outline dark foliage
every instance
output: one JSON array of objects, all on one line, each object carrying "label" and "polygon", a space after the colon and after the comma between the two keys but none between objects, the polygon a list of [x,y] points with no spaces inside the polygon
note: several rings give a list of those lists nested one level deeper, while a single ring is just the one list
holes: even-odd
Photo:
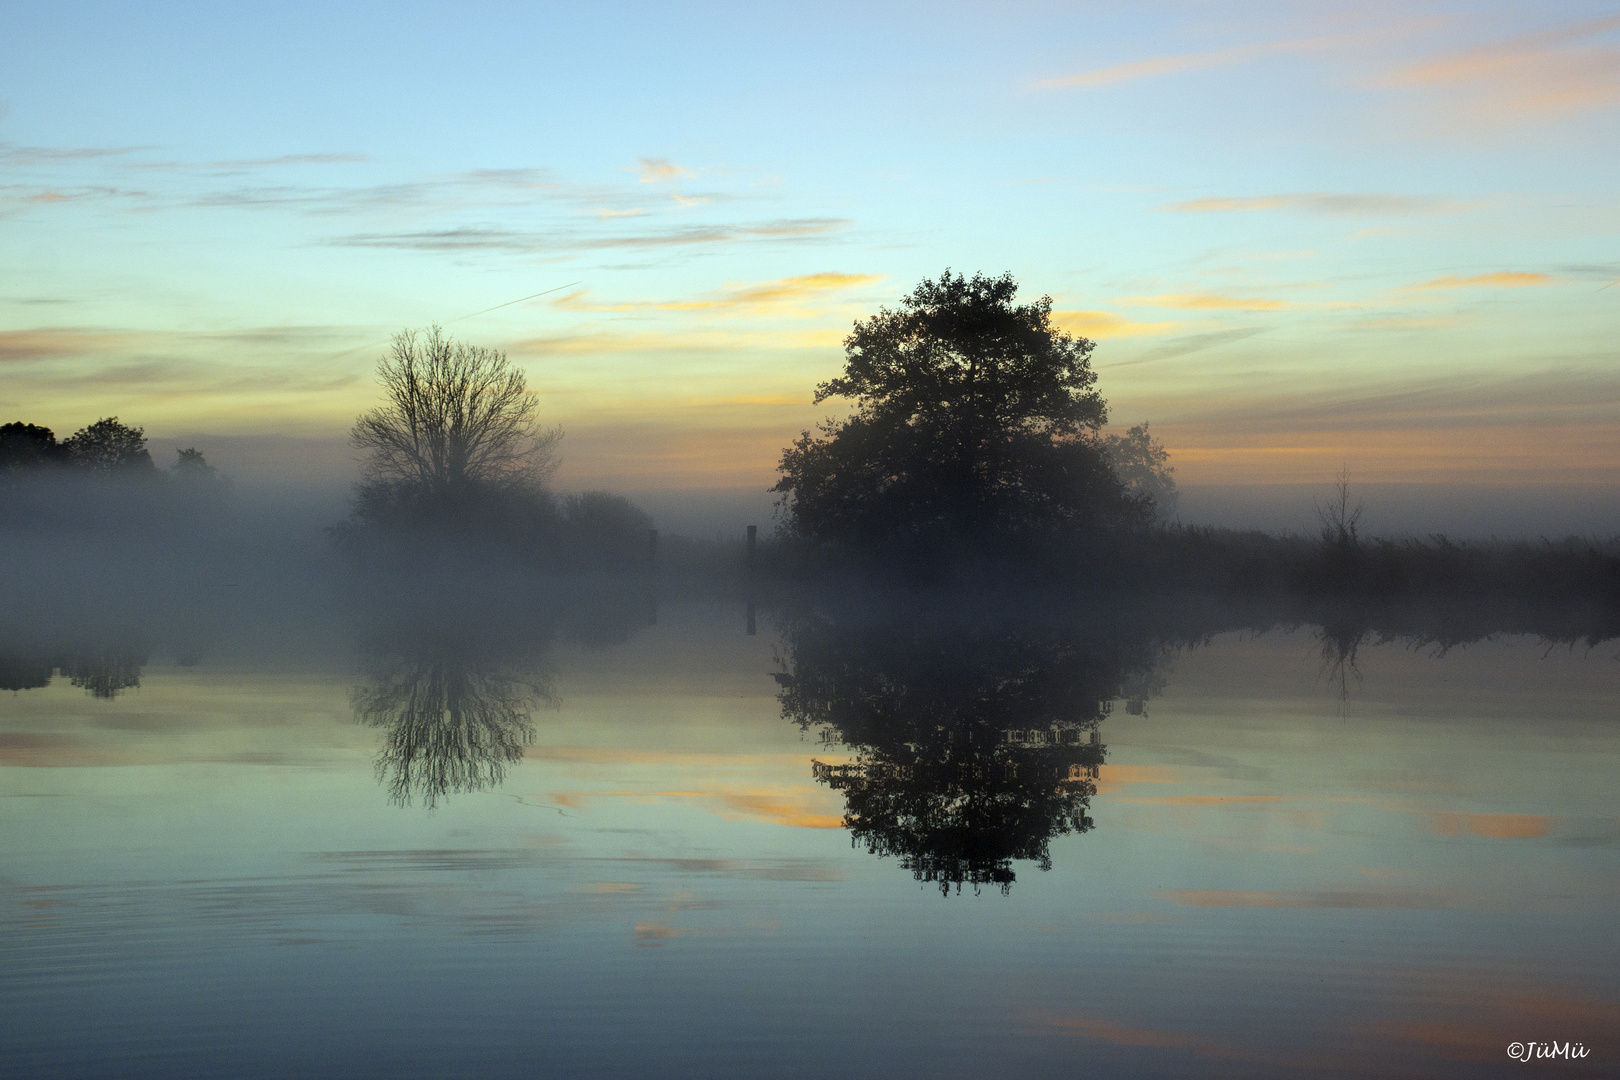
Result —
[{"label": "dark foliage", "polygon": [[1016,284],[1011,276],[966,278],[946,271],[938,281],[925,280],[900,305],[856,324],[846,343],[845,375],[818,386],[815,401],[852,397],[857,407],[849,420],[825,423],[818,436],[806,431],[779,462],[782,526],[789,535],[861,549],[908,554],[982,548],[1033,534],[1139,525],[1151,517],[1151,505],[1129,493],[1112,469],[1097,434],[1107,415],[1089,363],[1093,342],[1066,334],[1051,323],[1051,298],[1015,305]]},{"label": "dark foliage", "polygon": [[52,429],[30,423],[14,422],[0,426],[0,479],[10,474],[68,463],[68,452],[56,439]]},{"label": "dark foliage", "polygon": [[62,445],[71,463],[96,475],[141,475],[154,473],[155,466],[146,447],[144,429],[130,427],[119,422],[116,417],[108,417],[81,429],[63,441]]},{"label": "dark foliage", "polygon": [[1096,625],[1016,619],[997,607],[954,619],[926,606],[862,617],[859,609],[790,614],[782,618],[784,650],[780,698],[784,717],[819,734],[825,745],[855,753],[852,764],[814,764],[814,778],[845,795],[845,827],[874,855],[894,857],[920,881],[936,883],[942,891],[991,885],[1006,892],[1015,880],[1014,860],[1028,860],[1048,870],[1052,838],[1092,828],[1087,812],[1104,752],[1097,724],[1119,698],[1135,713],[1161,684],[1156,668],[1163,656],[1158,641]]}]

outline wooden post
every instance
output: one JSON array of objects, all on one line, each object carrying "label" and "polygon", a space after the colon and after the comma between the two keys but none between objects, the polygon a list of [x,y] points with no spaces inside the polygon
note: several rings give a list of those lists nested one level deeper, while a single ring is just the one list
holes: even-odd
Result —
[{"label": "wooden post", "polygon": [[747,525],[746,563],[747,569],[753,569],[755,565],[757,542],[757,525]]}]

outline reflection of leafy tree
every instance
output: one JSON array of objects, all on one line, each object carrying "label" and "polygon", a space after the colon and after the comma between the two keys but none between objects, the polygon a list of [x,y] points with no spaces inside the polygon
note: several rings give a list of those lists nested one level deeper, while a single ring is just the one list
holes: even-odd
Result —
[{"label": "reflection of leafy tree", "polygon": [[34,658],[0,657],[0,689],[16,691],[48,687],[56,667],[52,661]]},{"label": "reflection of leafy tree", "polygon": [[142,649],[126,647],[62,653],[30,650],[20,655],[0,656],[0,689],[15,691],[46,688],[57,673],[69,679],[71,685],[85,690],[93,697],[110,700],[125,690],[139,687],[143,668],[148,658]]},{"label": "reflection of leafy tree", "polygon": [[787,621],[781,697],[783,715],[806,729],[817,727],[825,744],[849,746],[857,757],[851,765],[815,765],[815,778],[846,795],[846,826],[874,854],[896,857],[918,880],[937,882],[941,888],[994,884],[1006,892],[1015,878],[1012,860],[1030,860],[1047,870],[1051,838],[1092,827],[1087,812],[1104,751],[1096,725],[1118,697],[1143,690],[1159,651],[1146,641],[1128,642],[1120,635],[999,627],[953,631],[882,623],[840,624],[830,619],[811,617]]},{"label": "reflection of leafy tree", "polygon": [[375,764],[379,780],[387,783],[392,801],[404,806],[418,795],[431,809],[448,793],[481,790],[501,783],[508,767],[520,761],[535,732],[528,710],[536,703],[553,701],[550,676],[533,668],[480,661],[449,653],[400,659],[379,668],[371,685],[354,689],[351,701],[359,722],[385,729],[387,738]]}]

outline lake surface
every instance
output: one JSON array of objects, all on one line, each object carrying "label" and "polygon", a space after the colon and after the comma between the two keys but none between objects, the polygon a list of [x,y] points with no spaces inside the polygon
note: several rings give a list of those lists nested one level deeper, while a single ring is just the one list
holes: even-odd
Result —
[{"label": "lake surface", "polygon": [[[1193,646],[1109,634],[957,640],[919,627],[794,622],[727,602],[665,604],[629,630],[443,648],[335,633],[274,651],[199,639],[186,647],[101,645],[8,660],[0,708],[0,1072],[14,1076],[448,1077],[563,1076],[1359,1076],[1620,1075],[1620,645],[1569,648],[1511,636],[1450,648],[1333,639],[1312,627],[1218,634]],[[1584,1043],[1582,1060],[1516,1063],[1509,1044]]]}]

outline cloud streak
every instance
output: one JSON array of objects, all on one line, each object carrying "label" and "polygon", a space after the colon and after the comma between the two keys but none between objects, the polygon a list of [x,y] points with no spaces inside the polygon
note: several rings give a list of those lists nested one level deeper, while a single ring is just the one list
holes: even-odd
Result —
[{"label": "cloud streak", "polygon": [[1509,272],[1503,271],[1470,276],[1446,275],[1396,291],[1403,292],[1476,288],[1515,288],[1544,286],[1554,284],[1556,279],[1547,274],[1538,272]]},{"label": "cloud streak", "polygon": [[1620,106],[1620,46],[1591,42],[1596,38],[1620,29],[1620,15],[1520,35],[1482,46],[1439,54],[1424,60],[1392,68],[1373,84],[1385,89],[1424,89],[1459,94],[1456,101],[1471,118],[1494,123],[1517,122]]},{"label": "cloud streak", "polygon": [[1314,51],[1342,41],[1332,36],[1251,44],[1227,49],[1158,57],[1045,80],[1036,83],[1036,89],[1053,90],[1091,88],[1192,71],[1241,64],[1274,55]]},{"label": "cloud streak", "polygon": [[648,184],[670,183],[678,179],[695,177],[694,173],[665,158],[642,157],[638,161],[637,165],[628,170],[637,173],[639,183]]},{"label": "cloud streak", "polygon": [[1182,310],[1222,311],[1228,310],[1247,311],[1276,311],[1293,309],[1298,306],[1290,302],[1276,299],[1233,297],[1210,294],[1162,294],[1151,296],[1134,296],[1117,298],[1116,302],[1124,304]]},{"label": "cloud streak", "polygon": [[618,235],[589,235],[574,231],[528,231],[491,227],[459,227],[391,233],[358,233],[326,239],[329,246],[444,252],[449,251],[501,251],[523,253],[564,252],[585,249],[648,249],[768,241],[795,241],[825,236],[850,226],[849,219],[823,218],[780,219],[747,225],[683,226]]},{"label": "cloud streak", "polygon": [[1069,333],[1092,339],[1104,339],[1143,336],[1154,336],[1173,332],[1179,325],[1172,322],[1139,322],[1115,313],[1104,311],[1074,310],[1053,310],[1052,321],[1061,329]]},{"label": "cloud streak", "polygon": [[1281,210],[1344,217],[1424,216],[1453,214],[1479,208],[1480,204],[1432,197],[1379,193],[1300,192],[1238,197],[1206,197],[1158,206],[1161,211],[1184,213],[1221,213]]}]

